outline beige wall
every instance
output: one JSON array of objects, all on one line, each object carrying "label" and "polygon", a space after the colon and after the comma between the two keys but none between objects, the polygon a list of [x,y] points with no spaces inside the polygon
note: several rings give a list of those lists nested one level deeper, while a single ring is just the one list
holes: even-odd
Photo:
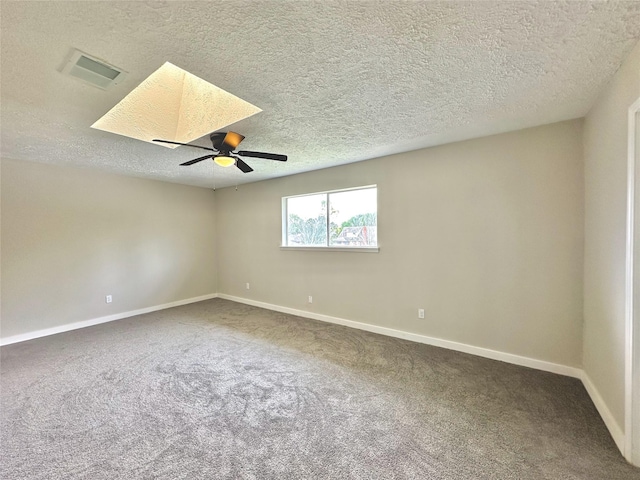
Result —
[{"label": "beige wall", "polygon": [[[119,176],[81,169],[7,160],[2,160],[1,193],[2,300],[0,325],[2,338],[208,294],[216,292],[215,231],[214,193],[210,190],[167,183]],[[113,304],[105,304],[105,294],[113,294]]]},{"label": "beige wall", "polygon": [[[298,175],[216,191],[219,292],[227,294],[464,343],[571,366],[581,366],[582,347],[583,178],[581,122],[576,120],[442,146]],[[377,184],[379,191],[379,253],[284,251],[279,248],[281,237],[281,196],[364,185]],[[417,320],[417,308],[426,309],[426,320]],[[307,304],[307,295],[313,295],[314,304]],[[251,290],[245,290],[245,282],[250,282]]]},{"label": "beige wall", "polygon": [[627,122],[628,108],[640,95],[640,44],[638,44],[602,94],[585,119],[584,132],[585,179],[585,211],[584,317],[585,321],[584,340],[584,368],[607,405],[620,429],[624,431],[625,275],[627,176]]},{"label": "beige wall", "polygon": [[[64,167],[6,160],[2,161],[2,338],[15,335],[211,293],[223,293],[425,335],[571,366],[582,365],[582,277],[583,187],[581,121],[571,121],[343,166],[219,191],[214,194],[210,190]],[[380,253],[281,251],[281,196],[376,183],[379,187]],[[417,320],[417,308],[426,309],[426,320]],[[114,295],[114,304],[104,304],[104,294]],[[314,304],[307,304],[307,295],[314,295]]]}]

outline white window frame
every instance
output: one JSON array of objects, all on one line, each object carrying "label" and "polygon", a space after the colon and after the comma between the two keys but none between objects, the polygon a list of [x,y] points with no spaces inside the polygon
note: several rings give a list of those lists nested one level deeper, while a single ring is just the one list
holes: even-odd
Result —
[{"label": "white window frame", "polygon": [[[376,188],[376,216],[378,211],[378,202],[377,198],[378,190],[377,184],[333,190],[307,193],[282,197],[282,225],[281,250],[302,251],[317,251],[350,252],[373,253],[379,252],[380,246],[379,240],[376,246],[365,247],[361,246],[333,246],[329,245],[330,220],[330,194],[351,191],[363,190]],[[294,198],[304,197],[322,194],[326,195],[327,201],[327,213],[326,217],[327,225],[327,245],[317,246],[291,246],[287,245],[288,233],[288,221],[287,200]]]}]

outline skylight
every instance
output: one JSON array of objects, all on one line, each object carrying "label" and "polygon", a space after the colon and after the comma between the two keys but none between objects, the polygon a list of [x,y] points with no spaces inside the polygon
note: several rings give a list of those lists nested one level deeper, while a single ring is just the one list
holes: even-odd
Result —
[{"label": "skylight", "polygon": [[[153,73],[101,118],[92,125],[93,128],[149,142],[156,138],[188,143],[207,134],[218,130],[262,111],[261,109],[190,73],[166,61],[163,66]],[[177,145],[153,143],[174,149]]]}]

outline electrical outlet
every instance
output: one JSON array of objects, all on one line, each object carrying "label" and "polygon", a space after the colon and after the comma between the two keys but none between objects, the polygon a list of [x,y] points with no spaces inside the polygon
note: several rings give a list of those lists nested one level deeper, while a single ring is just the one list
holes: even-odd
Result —
[{"label": "electrical outlet", "polygon": [[418,309],[418,318],[420,319],[424,319],[425,317],[425,310],[423,309]]},{"label": "electrical outlet", "polygon": [[246,283],[246,290],[250,290],[250,283]]},{"label": "electrical outlet", "polygon": [[112,303],[113,299],[112,301],[112,295],[106,295],[105,297],[105,301],[107,304]]},{"label": "electrical outlet", "polygon": [[309,304],[313,303],[313,298],[310,294],[308,297],[308,303],[311,303]]}]

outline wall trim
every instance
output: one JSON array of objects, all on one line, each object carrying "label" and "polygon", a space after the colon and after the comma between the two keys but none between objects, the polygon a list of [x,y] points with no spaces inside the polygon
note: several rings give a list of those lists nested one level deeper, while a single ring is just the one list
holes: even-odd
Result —
[{"label": "wall trim", "polygon": [[624,455],[625,441],[625,435],[623,430],[616,421],[614,417],[597,389],[586,372],[582,371],[581,379],[584,386],[592,400],[598,412],[602,418],[620,452]]},{"label": "wall trim", "polygon": [[624,454],[625,440],[624,432],[615,420],[602,397],[586,372],[578,368],[517,355],[438,338],[331,316],[220,293],[213,293],[135,310],[63,325],[12,336],[0,339],[0,345],[3,346],[109,322],[143,314],[215,298],[220,298],[265,309],[340,325],[393,337],[457,351],[530,368],[580,379],[609,431],[618,449]]},{"label": "wall trim", "polygon": [[219,297],[217,293],[200,296],[176,301],[163,304],[125,312],[110,315],[49,328],[11,336],[4,338],[0,338],[0,346],[3,346],[60,333],[118,320],[134,316],[174,307],[206,300]]},{"label": "wall trim", "polygon": [[317,313],[267,303],[250,299],[219,293],[218,297],[224,299],[271,310],[340,325],[416,342],[471,354],[486,358],[554,373],[581,379],[582,375],[582,370],[578,368],[498,351],[457,342],[375,325]]},{"label": "wall trim", "polygon": [[581,380],[587,392],[604,422],[617,447],[624,456],[625,438],[624,432],[617,422],[597,389],[585,371],[579,368],[545,361],[456,342],[374,325],[292,308],[280,306],[245,298],[219,293],[219,298],[302,317],[341,325],[425,344],[454,350],[508,363],[575,378]]},{"label": "wall trim", "polygon": [[634,303],[634,292],[638,287],[636,286],[638,273],[634,271],[634,265],[636,230],[636,214],[635,209],[636,199],[635,184],[637,167],[636,162],[637,150],[640,140],[636,138],[636,116],[640,110],[640,97],[628,109],[628,131],[627,188],[626,248],[625,283],[625,416],[624,423],[626,435],[624,447],[625,458],[634,465],[640,466],[640,402],[634,401],[633,393],[638,388],[635,382],[640,382],[640,373],[634,370],[634,359],[640,355],[640,345],[636,345],[637,341],[634,326],[634,318],[639,316],[635,311],[637,307]]}]

